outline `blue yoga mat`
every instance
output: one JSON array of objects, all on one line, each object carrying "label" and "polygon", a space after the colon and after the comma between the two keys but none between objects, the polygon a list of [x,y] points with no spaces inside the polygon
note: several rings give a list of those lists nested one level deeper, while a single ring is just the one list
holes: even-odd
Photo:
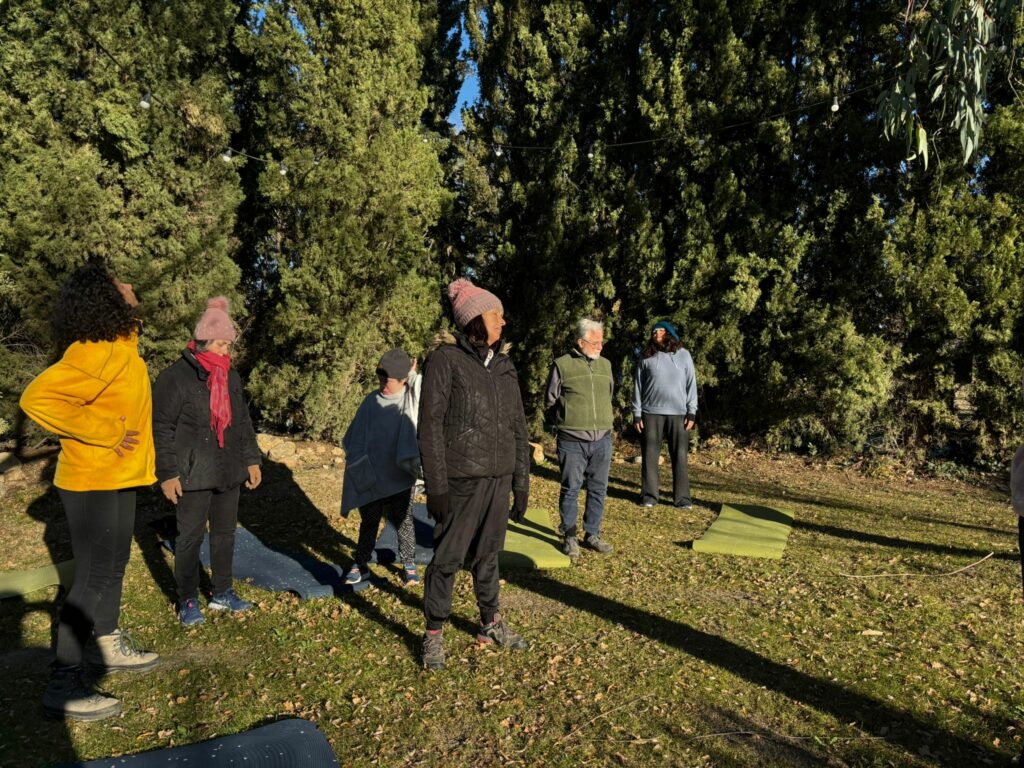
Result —
[{"label": "blue yoga mat", "polygon": [[230,766],[249,768],[332,768],[339,764],[326,738],[312,722],[299,719],[290,719],[276,722],[244,733],[221,737],[190,745],[118,757],[62,765],[56,768],[107,768],[112,765],[121,768],[164,768],[168,766],[186,766],[190,768],[226,768]]}]

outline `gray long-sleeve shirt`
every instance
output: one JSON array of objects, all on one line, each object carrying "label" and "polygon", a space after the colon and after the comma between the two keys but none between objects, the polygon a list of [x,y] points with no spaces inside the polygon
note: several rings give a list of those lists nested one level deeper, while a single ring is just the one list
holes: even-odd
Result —
[{"label": "gray long-sleeve shirt", "polygon": [[696,416],[698,404],[696,375],[692,358],[687,349],[681,348],[674,353],[658,352],[648,358],[640,360],[637,366],[632,407],[634,419],[639,419],[643,414],[681,416]]}]

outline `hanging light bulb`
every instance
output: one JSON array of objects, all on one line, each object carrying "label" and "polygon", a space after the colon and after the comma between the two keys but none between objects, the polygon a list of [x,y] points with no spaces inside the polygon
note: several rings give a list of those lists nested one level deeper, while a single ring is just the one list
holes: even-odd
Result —
[{"label": "hanging light bulb", "polygon": [[147,91],[137,104],[141,109],[146,110],[150,109],[152,101],[152,97],[151,93]]},{"label": "hanging light bulb", "polygon": [[594,158],[594,145],[590,144],[587,151],[587,158],[591,160]]},{"label": "hanging light bulb", "polygon": [[233,149],[229,148],[221,155],[221,159],[226,163],[231,163],[233,156]]},{"label": "hanging light bulb", "polygon": [[503,154],[503,150],[501,146],[500,145],[496,145],[494,150],[495,154],[497,157],[501,157]]},{"label": "hanging light bulb", "polygon": [[288,172],[288,170],[283,160],[280,164],[279,169],[279,174],[282,176],[286,176]]},{"label": "hanging light bulb", "polygon": [[831,112],[835,113],[839,111],[839,106],[838,97],[834,95],[833,100],[831,107]]}]

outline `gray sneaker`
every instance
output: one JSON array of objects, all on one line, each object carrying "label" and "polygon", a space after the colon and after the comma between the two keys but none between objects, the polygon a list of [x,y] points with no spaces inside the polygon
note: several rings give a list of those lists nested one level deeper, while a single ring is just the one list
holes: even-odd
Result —
[{"label": "gray sneaker", "polygon": [[574,560],[580,556],[580,549],[575,535],[565,535],[563,538],[562,550],[565,555]]},{"label": "gray sneaker", "polygon": [[506,626],[501,616],[496,614],[492,622],[487,625],[479,625],[477,637],[478,642],[485,645],[493,644],[518,650],[528,649],[528,644],[526,640]]},{"label": "gray sneaker", "polygon": [[443,642],[442,630],[434,631],[427,630],[423,636],[421,656],[423,665],[426,669],[432,670],[445,668],[445,652]]},{"label": "gray sneaker", "polygon": [[89,721],[95,721],[118,715],[121,711],[121,703],[117,699],[101,695],[83,683],[81,669],[77,667],[54,670],[43,696],[43,706],[45,714],[50,717]]},{"label": "gray sneaker", "polygon": [[159,655],[145,650],[131,635],[116,628],[112,633],[96,637],[94,646],[90,646],[86,652],[86,657],[90,664],[107,672],[124,671],[146,671],[153,668],[159,661]]},{"label": "gray sneaker", "polygon": [[612,552],[614,548],[611,544],[604,540],[598,535],[587,533],[583,540],[583,545],[588,548],[599,553],[606,554]]}]

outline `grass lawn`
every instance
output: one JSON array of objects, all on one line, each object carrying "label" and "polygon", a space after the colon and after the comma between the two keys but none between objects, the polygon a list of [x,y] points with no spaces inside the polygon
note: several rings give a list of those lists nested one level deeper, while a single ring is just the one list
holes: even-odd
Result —
[{"label": "grass lawn", "polygon": [[[136,541],[124,588],[122,623],[165,661],[148,675],[107,677],[99,684],[124,702],[123,715],[97,724],[65,724],[41,718],[55,588],[0,603],[0,766],[33,766],[186,744],[292,716],[312,719],[328,737],[342,765],[547,766],[614,765],[974,766],[1004,764],[1021,749],[1023,620],[1015,519],[1005,488],[914,478],[874,479],[818,461],[725,449],[700,452],[691,462],[695,509],[637,508],[638,465],[614,463],[603,533],[617,548],[609,557],[587,552],[571,570],[504,572],[503,614],[532,644],[527,652],[480,650],[474,641],[475,605],[468,573],[457,581],[453,620],[446,632],[449,668],[429,674],[418,666],[422,589],[401,587],[396,570],[376,569],[389,583],[351,598],[305,601],[240,585],[239,592],[258,606],[243,617],[209,616],[206,625],[184,632],[174,619],[172,563],[146,522],[168,511],[153,494],[141,495]],[[323,446],[302,445],[303,458],[295,467],[267,466],[265,486],[242,497],[241,523],[272,545],[348,564],[359,520],[338,517],[341,473]],[[47,459],[24,467],[30,482],[0,499],[0,569],[25,568],[68,556],[59,501],[33,478],[46,471]],[[686,545],[704,531],[722,502],[781,506],[796,512],[795,525],[782,561],[696,554]],[[557,467],[535,468],[531,503],[557,515]],[[956,575],[942,575],[976,562],[991,551],[995,556]]]}]

